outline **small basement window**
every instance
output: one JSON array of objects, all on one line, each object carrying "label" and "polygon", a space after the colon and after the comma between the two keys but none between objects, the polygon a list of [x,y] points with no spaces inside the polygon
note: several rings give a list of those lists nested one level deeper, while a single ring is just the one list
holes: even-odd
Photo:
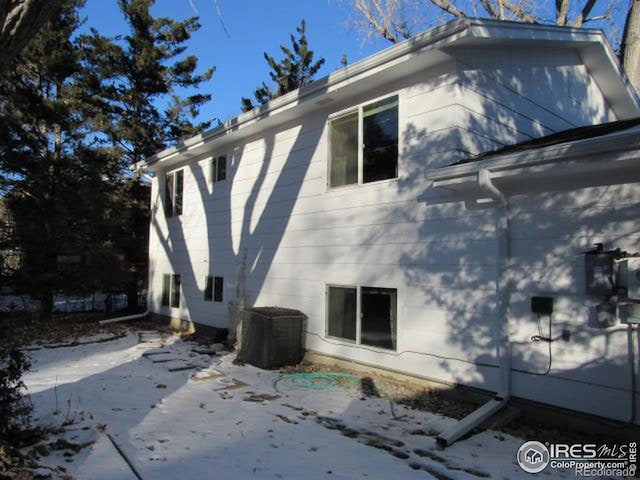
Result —
[{"label": "small basement window", "polygon": [[162,293],[161,302],[162,306],[169,306],[170,302],[171,274],[163,274],[163,280]]},{"label": "small basement window", "polygon": [[167,174],[165,178],[165,215],[168,217],[182,215],[183,194],[184,170],[179,170],[174,172]]},{"label": "small basement window", "polygon": [[328,286],[328,311],[327,334],[328,336],[356,341],[357,291],[356,287],[346,287]]},{"label": "small basement window", "polygon": [[161,304],[163,306],[169,306],[177,308],[180,306],[180,296],[181,276],[178,274],[164,274],[163,277]]},{"label": "small basement window", "polygon": [[178,308],[180,305],[180,298],[181,276],[178,274],[172,275],[171,298],[171,307]]},{"label": "small basement window", "polygon": [[360,299],[361,301],[361,323],[360,327],[361,335],[361,344],[392,350],[396,349],[396,331],[397,293],[395,289],[382,288],[362,287]]},{"label": "small basement window", "polygon": [[227,166],[226,155],[221,155],[212,159],[211,166],[211,179],[213,183],[225,180],[226,178],[226,168]]},{"label": "small basement window", "polygon": [[361,107],[357,110],[336,117],[329,122],[329,161],[328,184],[329,188],[361,183],[368,183],[398,177],[398,143],[399,139],[398,96],[393,96]]},{"label": "small basement window", "polygon": [[223,277],[219,277],[207,276],[204,294],[204,300],[208,301],[223,302]]},{"label": "small basement window", "polygon": [[216,302],[222,302],[223,300],[223,277],[214,277],[214,287],[213,300]]},{"label": "small basement window", "polygon": [[397,290],[389,288],[345,286],[327,286],[327,325],[326,330],[327,336],[351,341],[361,344],[391,350],[396,350],[397,314]]},{"label": "small basement window", "polygon": [[204,300],[207,301],[212,301],[213,297],[213,277],[211,276],[207,276],[205,280]]}]

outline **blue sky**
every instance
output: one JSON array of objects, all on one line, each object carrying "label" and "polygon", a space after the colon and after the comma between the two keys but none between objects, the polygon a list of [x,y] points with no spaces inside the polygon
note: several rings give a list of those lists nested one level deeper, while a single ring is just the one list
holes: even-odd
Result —
[{"label": "blue sky", "polygon": [[[339,68],[342,55],[346,54],[350,64],[390,46],[388,42],[374,36],[366,43],[350,26],[348,20],[353,13],[351,0],[217,0],[229,38],[222,27],[216,9],[216,0],[157,0],[152,10],[155,15],[180,19],[195,15],[199,16],[202,27],[189,42],[187,52],[198,56],[200,71],[215,65],[216,71],[211,81],[202,85],[202,90],[213,95],[212,101],[201,109],[199,120],[228,119],[240,114],[240,100],[242,96],[249,96],[260,82],[269,80],[269,69],[262,52],[281,58],[280,44],[290,45],[289,35],[294,32],[302,18],[306,18],[309,43],[317,58],[324,57],[326,62],[317,76],[317,79]],[[93,27],[105,35],[125,34],[127,29],[115,0],[88,0],[83,12],[87,19],[84,29]],[[605,28],[614,39],[621,34],[627,0],[617,0],[612,4],[613,30],[609,22],[592,22],[588,26]],[[426,1],[419,4],[419,9],[431,12],[431,20],[420,24],[419,30],[437,23],[442,15]],[[596,16],[604,14],[610,2],[600,1],[592,13]],[[545,16],[542,10],[543,17],[552,20],[552,11]],[[550,9],[552,2],[540,4]]]},{"label": "blue sky", "polygon": [[[289,45],[289,35],[294,32],[301,18],[306,18],[308,40],[317,57],[322,56],[326,61],[317,78],[325,75],[339,68],[342,55],[346,54],[350,64],[389,46],[388,41],[376,40],[365,43],[347,24],[351,9],[349,0],[218,0],[229,39],[221,26],[214,0],[158,0],[153,9],[154,15],[179,19],[195,15],[199,16],[202,27],[189,42],[188,52],[197,55],[201,69],[215,65],[216,71],[211,81],[203,85],[202,90],[213,94],[213,100],[201,110],[201,120],[219,118],[223,120],[236,116],[240,111],[240,100],[242,96],[249,96],[260,82],[268,79],[269,68],[263,57],[265,51],[277,58],[281,58],[280,44]],[[93,27],[105,35],[125,34],[127,30],[115,0],[88,0],[83,12],[87,19],[86,28]]]}]

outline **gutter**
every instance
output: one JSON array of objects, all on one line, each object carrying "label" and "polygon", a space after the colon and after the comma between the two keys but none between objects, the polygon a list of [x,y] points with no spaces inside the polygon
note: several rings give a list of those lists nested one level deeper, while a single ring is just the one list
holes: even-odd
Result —
[{"label": "gutter", "polygon": [[477,175],[477,187],[499,206],[496,212],[496,228],[498,243],[498,278],[497,291],[500,316],[502,320],[498,327],[498,336],[497,340],[499,361],[499,388],[495,397],[459,421],[453,426],[436,437],[437,444],[442,447],[446,447],[452,444],[482,423],[506,407],[511,395],[511,352],[509,322],[511,314],[511,282],[510,277],[511,249],[510,226],[509,222],[510,210],[507,198],[492,182],[491,173],[486,169],[481,169]]},{"label": "gutter", "polygon": [[[183,141],[180,145],[162,151],[136,164],[133,169],[140,170],[159,162],[185,153],[216,139],[221,138],[249,124],[280,113],[285,110],[309,101],[309,97],[320,98],[328,93],[337,93],[342,85],[361,76],[374,69],[380,67],[406,55],[416,53],[427,48],[437,49],[450,45],[464,44],[466,38],[475,39],[496,39],[504,41],[535,41],[566,42],[578,45],[590,45],[602,49],[610,64],[620,71],[611,47],[602,31],[597,29],[580,29],[568,27],[543,26],[475,18],[459,18],[425,32],[321,78],[308,85],[277,98],[258,108],[227,121],[222,125]],[[625,86],[628,96],[631,90],[625,78],[618,75]],[[632,99],[637,111],[640,107],[637,98],[634,94]],[[437,45],[446,39],[451,39],[447,45]]]},{"label": "gutter", "polygon": [[292,91],[246,113],[225,122],[221,125],[201,134],[187,139],[179,146],[166,149],[134,165],[134,170],[138,171],[167,158],[175,156],[214,140],[240,128],[246,124],[274,113],[291,105],[296,106],[306,99],[316,94],[330,93],[329,89],[403,56],[431,46],[440,41],[469,29],[470,25],[479,21],[462,17],[432,29],[384,50],[349,66],[343,68],[296,90]]}]

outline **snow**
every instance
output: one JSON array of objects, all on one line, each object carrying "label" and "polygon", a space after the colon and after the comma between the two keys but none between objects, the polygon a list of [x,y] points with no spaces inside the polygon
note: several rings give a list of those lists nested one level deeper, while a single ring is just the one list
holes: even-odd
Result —
[{"label": "snow", "polygon": [[[325,390],[295,390],[286,382],[279,383],[277,393],[272,386],[279,373],[233,364],[234,354],[210,355],[193,352],[207,350],[172,336],[163,337],[156,332],[131,333],[111,342],[30,351],[35,368],[24,379],[32,395],[36,423],[58,426],[67,421],[63,434],[48,442],[63,438],[77,448],[55,451],[39,459],[43,472],[83,479],[135,479],[134,474],[106,435],[110,435],[145,480],[217,478],[234,479],[255,478],[264,479],[425,479],[532,478],[515,464],[516,452],[524,440],[487,430],[440,451],[429,432],[443,430],[455,420],[398,405],[394,408],[399,419],[391,417],[388,399],[363,396],[358,391],[341,388]],[[545,478],[572,478],[571,473],[552,471]],[[161,356],[171,361],[158,362]]]}]

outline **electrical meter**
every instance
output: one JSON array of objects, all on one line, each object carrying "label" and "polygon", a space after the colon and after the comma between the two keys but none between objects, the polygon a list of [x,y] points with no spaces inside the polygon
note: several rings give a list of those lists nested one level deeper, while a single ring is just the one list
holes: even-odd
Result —
[{"label": "electrical meter", "polygon": [[600,295],[609,296],[614,294],[615,282],[615,251],[604,251],[603,244],[597,244],[595,249],[585,253],[585,292],[590,295]]}]

